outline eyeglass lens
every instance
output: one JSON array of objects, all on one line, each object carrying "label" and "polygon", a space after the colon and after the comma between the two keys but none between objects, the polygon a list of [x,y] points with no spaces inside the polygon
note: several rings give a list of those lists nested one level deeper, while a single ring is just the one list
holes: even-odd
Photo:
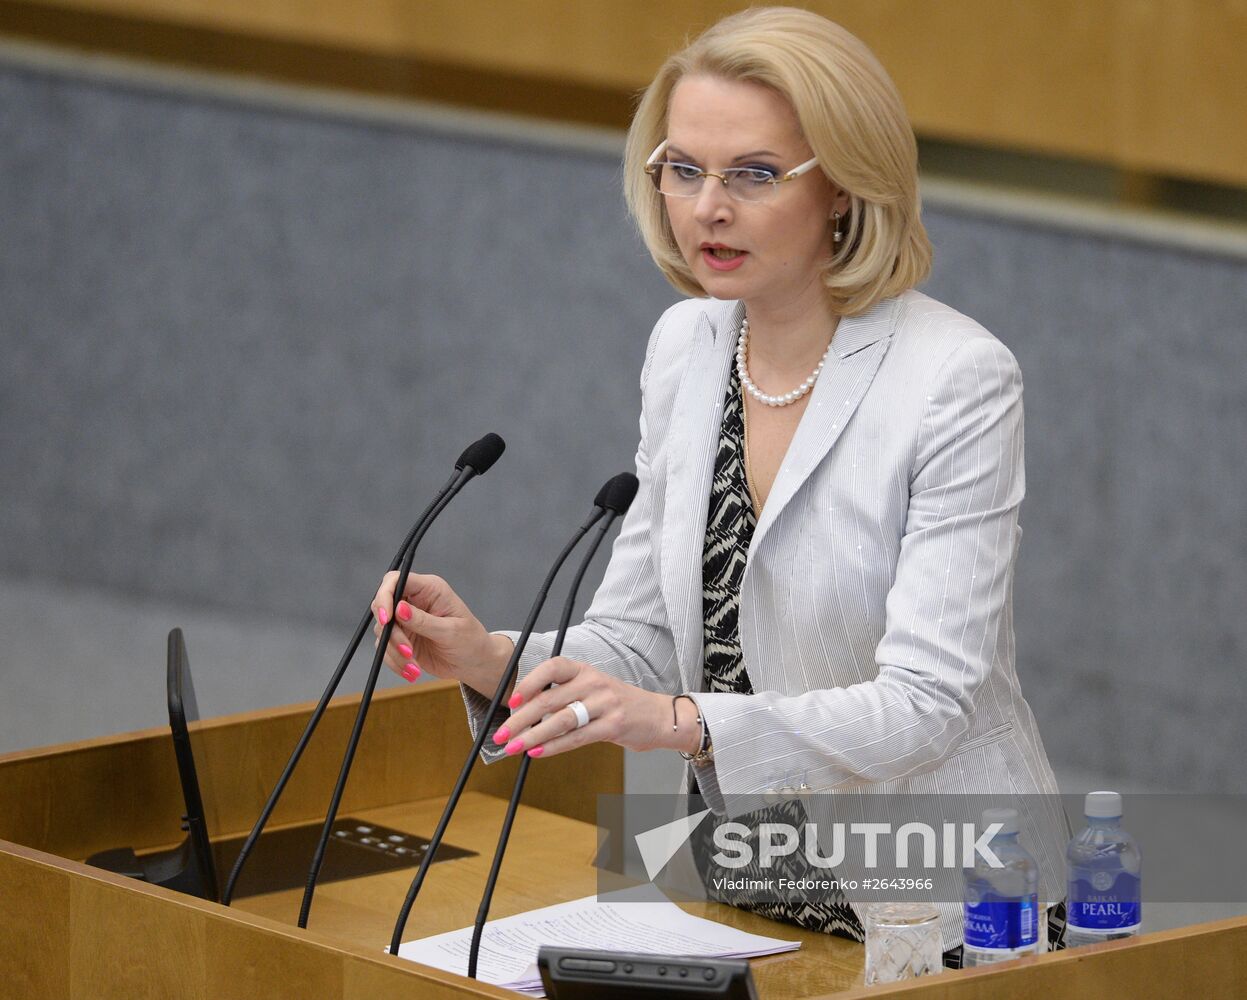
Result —
[{"label": "eyeglass lens", "polygon": [[[695,166],[673,162],[657,163],[658,187],[661,193],[676,197],[693,197],[700,194],[704,182],[722,183],[717,176],[704,174]],[[758,201],[770,197],[776,188],[774,175],[769,172],[750,168],[730,168],[723,172],[728,194],[738,201]]]}]

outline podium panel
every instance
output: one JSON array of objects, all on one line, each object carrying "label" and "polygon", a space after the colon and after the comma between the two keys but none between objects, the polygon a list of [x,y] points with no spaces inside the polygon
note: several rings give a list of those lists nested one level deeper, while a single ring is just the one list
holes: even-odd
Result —
[{"label": "podium panel", "polygon": [[[307,931],[296,926],[301,888],[240,898],[229,908],[86,866],[80,859],[106,848],[163,849],[179,841],[180,793],[168,731],[150,731],[0,756],[0,997],[57,1000],[304,998],[355,1000],[516,996],[511,992],[390,956],[383,952],[414,867],[318,885]],[[1247,919],[1241,918],[891,986],[863,987],[861,946],[709,902],[679,904],[687,911],[755,933],[801,940],[801,950],[751,961],[760,997],[912,997],[916,1000],[1188,995],[1226,999],[1247,994]],[[440,682],[377,694],[340,814],[426,837],[431,833],[469,743],[458,685]],[[594,746],[534,764],[490,913],[501,917],[589,895],[597,889],[595,795],[622,792],[622,752],[614,746]],[[247,832],[301,731],[311,705],[232,716],[202,724],[202,766],[210,792],[209,827],[217,837]],[[473,853],[433,865],[407,926],[407,940],[472,924],[518,761],[477,767],[446,840]],[[358,702],[358,695],[333,703],[269,827],[317,821],[324,811]]]}]

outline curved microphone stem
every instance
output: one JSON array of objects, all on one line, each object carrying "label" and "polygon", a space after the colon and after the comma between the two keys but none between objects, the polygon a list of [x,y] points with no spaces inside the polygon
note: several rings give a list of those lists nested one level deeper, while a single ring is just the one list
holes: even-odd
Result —
[{"label": "curved microphone stem", "polygon": [[[474,926],[467,972],[469,978],[476,978],[480,944],[496,884],[531,760],[525,753],[520,763],[512,794],[500,833],[499,839]],[[618,512],[609,509],[581,562],[564,605],[550,659],[560,655],[582,579]]]},{"label": "curved microphone stem", "polygon": [[[373,619],[372,609],[370,605],[361,619],[338,664],[261,813],[239,853],[225,886],[221,901],[225,905],[230,905],[235,888],[244,866],[296,768],[300,759]],[[436,515],[434,512],[456,485],[462,474],[457,469],[413,525],[389,566],[389,571],[397,570],[421,528]]]},{"label": "curved microphone stem", "polygon": [[[318,876],[323,863],[325,852],[362,732],[380,670],[397,618],[396,614],[390,617],[380,636],[352,731],[344,755],[340,771],[308,874],[298,921],[299,928],[306,928]],[[416,531],[403,557],[395,590],[395,605],[404,592],[418,545],[432,523],[468,480],[478,473],[469,465],[458,472],[449,490],[434,504],[426,518]]]},{"label": "curved microphone stem", "polygon": [[481,727],[465,762],[408,892],[394,927],[389,949],[391,955],[397,955],[407,920],[427,873],[486,739],[491,735],[489,726],[517,672],[520,658],[527,643],[554,579],[569,555],[583,537],[607,512],[599,506],[564,547],[546,576],[540,591],[531,608],[513,652],[504,671],[485,715],[486,722]]}]

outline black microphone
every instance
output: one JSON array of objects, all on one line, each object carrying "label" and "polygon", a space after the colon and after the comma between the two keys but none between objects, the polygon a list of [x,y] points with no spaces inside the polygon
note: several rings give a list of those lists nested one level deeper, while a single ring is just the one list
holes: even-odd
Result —
[{"label": "black microphone", "polygon": [[455,470],[471,469],[473,475],[482,475],[487,472],[503,453],[506,446],[502,438],[495,433],[490,432],[467,447],[455,463]]},{"label": "black microphone", "polygon": [[[317,880],[357,748],[361,738],[364,724],[388,644],[397,620],[397,614],[391,616],[383,628],[364,689],[353,729],[348,741],[338,779],[307,876],[307,883],[301,904],[298,927],[306,928]],[[433,505],[424,521],[413,533],[400,565],[394,593],[395,606],[404,593],[417,547],[431,524],[465,484],[480,473],[489,469],[506,447],[500,436],[491,433],[466,449],[456,464],[458,473],[447,493]]]},{"label": "black microphone", "polygon": [[[607,511],[579,566],[564,605],[551,659],[560,655],[581,582],[605,535],[616,518],[625,514],[637,492],[639,484],[636,476],[630,473],[623,473],[609,480],[599,493],[595,503]],[[524,754],[519,766],[518,772],[474,925],[467,971],[468,978],[476,978],[480,944],[500,869],[532,758]]]},{"label": "black microphone", "polygon": [[426,875],[484,744],[490,733],[490,725],[518,670],[518,664],[554,579],[571,552],[589,530],[605,516],[616,517],[631,501],[637,489],[635,476],[627,475],[633,482],[630,494],[624,484],[614,485],[624,476],[617,476],[602,487],[595,498],[594,510],[561,551],[548,572],[530,610],[514,649],[485,714],[485,720],[469,752],[401,908],[393,930],[389,950],[392,955],[398,954],[405,925]]},{"label": "black microphone", "polygon": [[[271,794],[236,859],[222,895],[222,903],[228,906],[243,868],[287,785],[299,761],[373,618],[371,603],[363,615]],[[388,571],[398,570],[406,554],[423,530],[468,480],[487,471],[505,451],[505,443],[496,433],[489,433],[466,448],[455,464],[455,471],[413,525],[389,566]]]},{"label": "black microphone", "polygon": [[639,488],[639,481],[633,473],[621,473],[606,482],[595,497],[594,505],[613,512],[616,517],[625,514],[633,501]]}]

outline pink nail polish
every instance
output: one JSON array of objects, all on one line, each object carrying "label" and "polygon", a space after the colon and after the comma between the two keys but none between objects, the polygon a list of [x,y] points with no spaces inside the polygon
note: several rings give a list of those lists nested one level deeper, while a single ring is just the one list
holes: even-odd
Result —
[{"label": "pink nail polish", "polygon": [[544,746],[538,746],[528,751],[528,756],[531,758],[535,758],[540,757],[544,751]]},{"label": "pink nail polish", "polygon": [[516,693],[508,700],[508,707],[513,710],[518,708],[523,704],[524,700],[523,695]]},{"label": "pink nail polish", "polygon": [[420,676],[420,672],[412,667],[410,664],[402,671],[402,676],[409,682],[413,682]]},{"label": "pink nail polish", "polygon": [[401,601],[397,606],[396,611],[398,618],[404,621],[409,621],[412,617],[412,611],[411,606],[404,601]]},{"label": "pink nail polish", "polygon": [[383,607],[377,609],[376,616],[379,623],[384,626],[389,622],[389,616],[387,610]]},{"label": "pink nail polish", "polygon": [[400,643],[397,648],[401,655],[410,659],[413,655],[413,650],[411,646],[405,643]]},{"label": "pink nail polish", "polygon": [[520,752],[524,749],[522,740],[517,738],[508,743],[505,749],[506,754],[510,755],[514,755]]},{"label": "pink nail polish", "polygon": [[495,733],[493,737],[493,742],[498,745],[502,745],[509,740],[510,736],[508,727],[502,725]]}]

